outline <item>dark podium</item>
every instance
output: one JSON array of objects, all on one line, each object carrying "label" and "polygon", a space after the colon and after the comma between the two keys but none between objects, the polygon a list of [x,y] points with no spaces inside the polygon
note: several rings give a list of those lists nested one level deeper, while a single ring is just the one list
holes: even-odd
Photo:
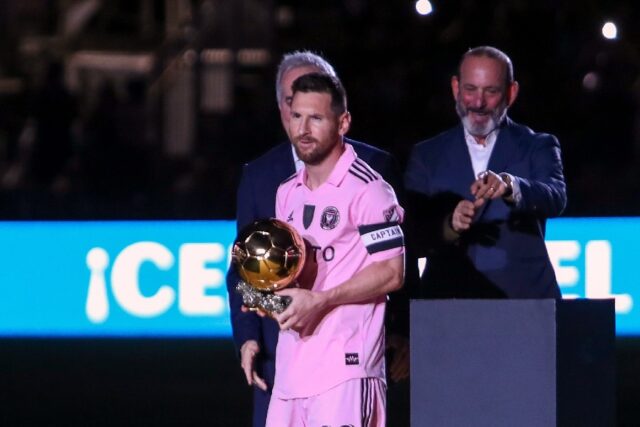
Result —
[{"label": "dark podium", "polygon": [[489,427],[615,426],[615,312],[613,299],[593,300],[480,300],[453,299],[449,300],[411,300],[411,425],[415,427],[429,426],[444,427]]}]

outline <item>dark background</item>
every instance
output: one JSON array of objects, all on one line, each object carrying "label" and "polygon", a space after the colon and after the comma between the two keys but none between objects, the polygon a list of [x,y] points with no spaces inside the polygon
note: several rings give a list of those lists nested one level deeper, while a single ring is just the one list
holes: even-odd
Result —
[{"label": "dark background", "polygon": [[[469,47],[490,43],[511,55],[522,90],[509,116],[537,130],[556,134],[562,145],[569,199],[565,216],[637,216],[640,211],[640,26],[640,6],[634,1],[433,0],[434,12],[426,17],[416,14],[413,0],[279,1],[275,0],[127,1],[0,0],[0,220],[68,219],[233,219],[236,187],[241,166],[283,138],[273,90],[275,69],[282,53],[296,49],[309,49],[323,54],[334,64],[346,87],[354,123],[349,136],[391,150],[402,166],[412,145],[457,123],[448,82],[461,54]],[[0,425],[247,425],[250,398],[229,340],[100,340],[4,339],[0,344]],[[637,340],[618,339],[618,425],[638,425]],[[618,25],[618,39],[604,40],[600,28],[609,19]],[[129,58],[118,63],[117,54]]]}]

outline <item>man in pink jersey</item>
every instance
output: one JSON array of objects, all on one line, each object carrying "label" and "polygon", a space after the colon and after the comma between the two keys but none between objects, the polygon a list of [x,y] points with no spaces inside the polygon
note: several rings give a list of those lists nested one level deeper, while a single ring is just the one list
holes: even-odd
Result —
[{"label": "man in pink jersey", "polygon": [[317,263],[317,274],[313,283],[301,283],[299,288],[284,289],[278,294],[290,296],[293,301],[285,311],[274,316],[281,328],[276,354],[276,375],[266,426],[383,426],[385,422],[384,315],[386,295],[402,286],[404,270],[404,242],[399,224],[404,214],[391,187],[368,165],[357,157],[351,145],[344,143],[343,138],[349,128],[351,118],[346,106],[346,94],[338,78],[313,72],[300,77],[294,82],[289,129],[297,155],[305,166],[279,186],[276,202],[276,217],[294,226],[313,248],[309,254]]}]

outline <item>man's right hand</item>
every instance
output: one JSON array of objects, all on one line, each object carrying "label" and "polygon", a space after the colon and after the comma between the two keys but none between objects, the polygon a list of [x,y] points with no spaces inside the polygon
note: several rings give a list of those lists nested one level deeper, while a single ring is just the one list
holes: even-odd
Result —
[{"label": "man's right hand", "polygon": [[478,210],[485,202],[485,198],[479,198],[474,201],[462,200],[458,203],[451,217],[451,225],[454,231],[458,233],[465,231],[469,229]]},{"label": "man's right hand", "polygon": [[255,370],[255,362],[256,356],[260,351],[260,347],[256,340],[248,340],[242,345],[240,350],[241,360],[241,366],[245,374],[248,385],[255,385],[263,391],[267,391],[267,385],[263,378],[259,377]]}]

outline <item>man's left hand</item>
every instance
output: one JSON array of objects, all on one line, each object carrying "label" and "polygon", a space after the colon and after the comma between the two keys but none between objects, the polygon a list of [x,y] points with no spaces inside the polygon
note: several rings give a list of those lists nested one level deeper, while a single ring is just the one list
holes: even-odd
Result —
[{"label": "man's left hand", "polygon": [[481,173],[478,178],[471,186],[470,190],[472,195],[474,195],[476,199],[484,198],[485,199],[495,199],[503,197],[507,193],[508,187],[501,176],[490,170]]},{"label": "man's left hand", "polygon": [[276,292],[277,295],[292,297],[292,300],[288,307],[281,313],[273,315],[279,325],[281,330],[292,329],[298,331],[305,329],[316,322],[317,317],[324,306],[325,300],[323,293],[297,288],[286,289]]}]

